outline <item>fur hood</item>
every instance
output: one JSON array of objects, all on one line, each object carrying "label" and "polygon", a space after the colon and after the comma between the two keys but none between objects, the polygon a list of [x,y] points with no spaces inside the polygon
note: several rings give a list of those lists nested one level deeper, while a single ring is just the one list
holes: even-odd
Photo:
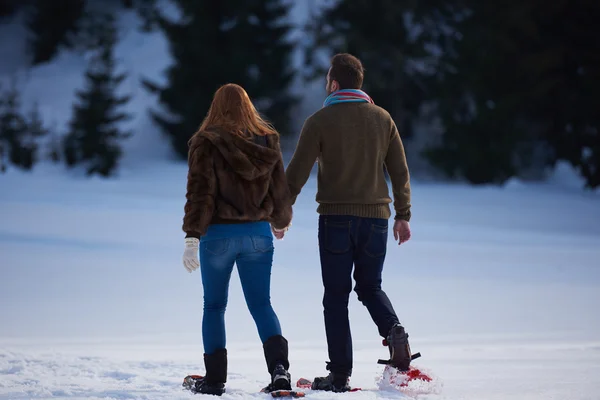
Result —
[{"label": "fur hood", "polygon": [[247,181],[251,181],[270,173],[281,158],[281,153],[279,149],[279,139],[277,135],[266,135],[267,147],[262,146],[240,136],[223,131],[216,132],[208,131],[201,131],[192,143],[190,147],[191,151],[203,138],[212,144],[235,173],[242,179]]},{"label": "fur hood", "polygon": [[204,234],[210,224],[236,223],[258,221],[267,221],[280,230],[290,225],[292,217],[291,198],[283,164],[278,135],[269,135],[259,138],[267,143],[262,145],[234,134],[222,131],[200,131],[190,142],[188,158],[188,173],[186,201],[183,229],[188,236],[200,237]]}]

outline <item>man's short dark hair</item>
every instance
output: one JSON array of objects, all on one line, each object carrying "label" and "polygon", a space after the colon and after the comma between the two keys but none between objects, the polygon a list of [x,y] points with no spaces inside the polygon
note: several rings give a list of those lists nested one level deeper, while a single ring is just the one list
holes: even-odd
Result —
[{"label": "man's short dark hair", "polygon": [[334,80],[338,82],[340,89],[359,89],[362,87],[364,75],[364,70],[361,61],[356,57],[347,53],[340,53],[332,57],[331,61],[330,80]]}]

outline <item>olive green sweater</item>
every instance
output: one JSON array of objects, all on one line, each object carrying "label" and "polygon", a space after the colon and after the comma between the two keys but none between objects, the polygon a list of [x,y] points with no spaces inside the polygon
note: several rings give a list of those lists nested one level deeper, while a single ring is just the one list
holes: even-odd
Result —
[{"label": "olive green sweater", "polygon": [[390,197],[384,169],[388,172],[391,181],[394,200],[395,218],[410,221],[410,178],[403,145],[395,123],[387,111],[380,107],[369,103],[342,103],[331,105],[321,109],[309,117],[304,123],[296,149],[286,171],[286,175],[294,204],[298,195],[308,179],[314,163],[318,161],[318,189],[316,200],[319,204],[318,213],[333,215],[350,215],[362,217],[388,219],[391,215],[389,205],[392,201]]}]

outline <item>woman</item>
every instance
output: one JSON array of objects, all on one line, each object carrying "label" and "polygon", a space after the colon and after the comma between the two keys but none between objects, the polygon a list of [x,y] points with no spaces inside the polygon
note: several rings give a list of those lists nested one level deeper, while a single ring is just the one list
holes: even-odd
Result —
[{"label": "woman", "polygon": [[230,275],[236,263],[247,306],[255,322],[263,347],[268,371],[272,381],[264,390],[269,391],[286,389],[291,391],[287,340],[282,336],[279,320],[270,303],[270,277],[273,258],[273,234],[280,239],[290,225],[292,217],[291,202],[284,169],[277,131],[259,115],[244,89],[238,85],[228,83],[217,90],[207,115],[199,129],[189,141],[187,191],[183,229],[186,233],[183,263],[189,273],[200,267],[204,293],[204,306],[202,329],[206,375],[196,383],[196,392],[220,395],[224,393],[227,373],[227,358],[224,316],[227,300]]}]

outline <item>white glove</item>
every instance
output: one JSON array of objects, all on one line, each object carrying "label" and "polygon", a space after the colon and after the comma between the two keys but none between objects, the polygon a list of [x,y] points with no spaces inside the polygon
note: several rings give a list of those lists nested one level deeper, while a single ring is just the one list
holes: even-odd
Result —
[{"label": "white glove", "polygon": [[199,268],[200,264],[199,259],[199,239],[191,237],[185,239],[185,249],[183,257],[183,262],[184,266],[189,273],[191,273]]}]

